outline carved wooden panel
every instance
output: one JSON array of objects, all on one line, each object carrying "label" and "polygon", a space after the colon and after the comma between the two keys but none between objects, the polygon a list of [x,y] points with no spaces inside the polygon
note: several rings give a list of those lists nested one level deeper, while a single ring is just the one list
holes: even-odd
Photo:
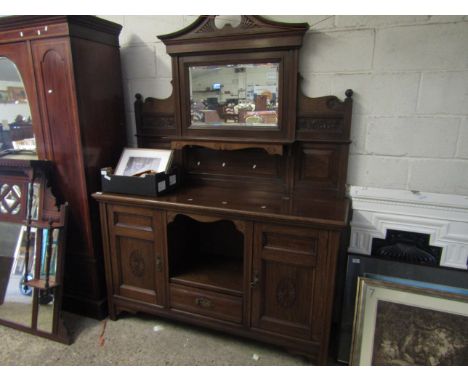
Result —
[{"label": "carved wooden panel", "polygon": [[146,116],[143,118],[143,122],[145,126],[145,127],[148,131],[152,129],[151,128],[155,130],[155,133],[157,133],[161,130],[174,129],[175,131],[175,118],[172,116]]},{"label": "carved wooden panel", "polygon": [[173,136],[177,133],[175,109],[175,101],[174,92],[166,99],[159,99],[148,97],[143,102],[143,96],[140,94],[136,94],[135,108],[136,128],[140,147],[145,146],[146,139],[153,137],[158,137]]},{"label": "carved wooden panel", "polygon": [[345,91],[346,98],[343,102],[334,96],[330,96],[315,98],[311,98],[299,93],[297,107],[297,118],[296,122],[297,134],[296,136],[298,140],[331,141],[349,142],[352,107],[352,90]]},{"label": "carved wooden panel", "polygon": [[314,296],[314,289],[319,242],[323,240],[318,231],[309,229],[270,225],[256,224],[255,229],[255,245],[253,268],[254,277],[258,279],[258,284],[252,289],[252,326],[260,329],[288,335],[305,339],[311,339],[313,322]]},{"label": "carved wooden panel", "polygon": [[162,305],[165,299],[164,272],[164,266],[165,260],[162,239],[162,217],[160,213],[152,210],[115,205],[108,208],[109,234],[109,244],[113,254],[110,260],[112,272],[113,293],[116,295],[156,305]]},{"label": "carved wooden panel", "polygon": [[133,238],[129,237],[117,236],[115,244],[116,249],[115,256],[115,261],[118,268],[114,275],[118,279],[116,285],[118,285],[119,295],[145,302],[156,304],[156,293],[157,289],[155,277],[155,265],[153,253],[153,242]]},{"label": "carved wooden panel", "polygon": [[0,220],[13,222],[22,223],[26,217],[27,209],[28,184],[29,184],[27,179],[17,177],[0,176]]},{"label": "carved wooden panel", "polygon": [[314,269],[301,266],[292,266],[289,264],[276,262],[265,258],[262,270],[264,282],[264,293],[267,297],[264,302],[263,310],[263,319],[265,327],[271,326],[267,324],[280,321],[283,329],[293,334],[300,336],[309,332],[310,320],[310,311],[312,299],[312,289],[314,278]]},{"label": "carved wooden panel", "polygon": [[318,133],[323,132],[330,134],[334,133],[339,134],[343,133],[343,119],[323,118],[313,118],[299,117],[297,124],[297,128],[299,132],[305,131],[314,132]]},{"label": "carved wooden panel", "polygon": [[0,214],[12,215],[16,215],[20,216],[20,211],[21,213],[23,207],[22,202],[22,195],[24,195],[24,191],[22,190],[20,185],[16,184],[12,184],[2,183],[0,186]]},{"label": "carved wooden panel", "polygon": [[297,146],[295,161],[295,188],[297,193],[318,192],[328,192],[329,196],[340,195],[344,190],[345,174],[347,160],[348,144],[310,143],[303,142]]}]

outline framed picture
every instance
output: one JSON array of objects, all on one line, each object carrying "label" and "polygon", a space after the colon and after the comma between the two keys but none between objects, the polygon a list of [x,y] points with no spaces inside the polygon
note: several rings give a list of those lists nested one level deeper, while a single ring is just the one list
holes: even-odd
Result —
[{"label": "framed picture", "polygon": [[340,304],[342,308],[338,353],[337,358],[339,362],[349,364],[350,360],[350,354],[356,299],[357,286],[359,277],[402,283],[408,282],[412,285],[417,287],[428,288],[443,290],[454,293],[460,293],[460,289],[468,292],[468,279],[466,270],[451,268],[429,266],[402,262],[398,262],[367,255],[349,254],[348,258],[345,283],[342,300]]},{"label": "framed picture", "polygon": [[25,90],[23,87],[19,86],[20,87],[7,87],[7,89],[10,101],[14,102],[17,101],[21,103],[25,103],[27,99]]},{"label": "framed picture", "polygon": [[133,176],[151,171],[158,172],[162,172],[167,171],[170,167],[172,159],[173,151],[171,150],[143,149],[141,148],[125,148],[121,156],[118,164],[113,175],[128,176]]},{"label": "framed picture", "polygon": [[428,288],[421,288],[393,282],[363,278],[359,278],[350,361],[350,365],[377,365],[381,366],[402,365],[468,365],[468,291],[461,289],[459,294]]}]

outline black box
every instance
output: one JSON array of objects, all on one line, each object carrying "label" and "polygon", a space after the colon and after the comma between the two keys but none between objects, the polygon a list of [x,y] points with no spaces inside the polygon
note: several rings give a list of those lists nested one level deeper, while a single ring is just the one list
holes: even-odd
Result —
[{"label": "black box", "polygon": [[128,176],[119,176],[113,174],[113,169],[109,167],[101,169],[101,183],[103,192],[127,194],[147,196],[157,196],[165,194],[175,189],[179,183],[179,173],[177,168],[172,169],[170,171],[147,175],[142,177]]}]

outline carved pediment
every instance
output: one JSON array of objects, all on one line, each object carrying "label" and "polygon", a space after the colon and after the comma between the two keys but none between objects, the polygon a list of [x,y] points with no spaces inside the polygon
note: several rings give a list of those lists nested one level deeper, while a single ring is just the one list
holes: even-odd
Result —
[{"label": "carved pediment", "polygon": [[206,34],[213,33],[220,34],[218,33],[233,34],[242,34],[245,30],[249,30],[255,28],[265,28],[266,24],[265,22],[261,22],[260,18],[254,16],[250,16],[242,15],[239,25],[233,25],[230,23],[224,23],[226,24],[219,29],[215,22],[216,16],[202,16],[203,20],[201,24],[192,31],[193,33],[198,34],[202,33]]},{"label": "carved pediment", "polygon": [[[268,48],[272,46],[293,47],[299,47],[302,43],[302,37],[309,27],[307,23],[285,23],[268,20],[260,16],[242,15],[239,25],[234,26],[229,23],[227,23],[219,29],[215,22],[216,16],[204,15],[195,20],[192,24],[181,30],[170,34],[159,36],[158,37],[167,47],[168,54],[179,54],[197,51],[197,52],[224,51],[228,48],[234,50],[240,50]],[[255,33],[255,40],[250,39]],[[229,41],[229,45],[225,44]]]}]

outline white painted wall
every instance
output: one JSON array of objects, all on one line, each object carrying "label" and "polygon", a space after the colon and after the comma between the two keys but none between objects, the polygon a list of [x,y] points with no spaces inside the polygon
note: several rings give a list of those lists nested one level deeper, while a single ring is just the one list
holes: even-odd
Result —
[{"label": "white painted wall", "polygon": [[[468,16],[310,16],[266,16],[274,20],[290,22],[308,22],[311,27],[305,38],[300,57],[300,70],[305,80],[302,87],[305,94],[314,97],[332,94],[343,97],[345,89],[352,88],[355,93],[351,151],[347,183],[352,185],[451,194],[468,195]],[[136,145],[133,103],[135,93],[158,98],[168,97],[171,92],[171,64],[164,46],[155,36],[179,30],[195,20],[197,16],[100,16],[124,26],[120,39],[129,145]]]}]

